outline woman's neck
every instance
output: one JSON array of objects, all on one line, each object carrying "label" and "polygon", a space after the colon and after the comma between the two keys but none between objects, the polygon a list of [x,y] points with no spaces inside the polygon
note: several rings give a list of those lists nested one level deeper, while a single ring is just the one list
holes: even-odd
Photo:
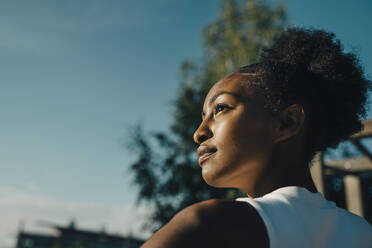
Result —
[{"label": "woman's neck", "polygon": [[303,168],[300,168],[296,170],[289,172],[292,174],[284,176],[277,182],[276,187],[277,188],[279,188],[289,186],[296,186],[305,188],[311,192],[317,192],[317,190],[311,176],[310,169],[307,167]]},{"label": "woman's neck", "polygon": [[292,170],[287,170],[284,174],[282,173],[280,177],[276,176],[277,177],[266,177],[267,180],[262,180],[260,184],[256,185],[255,189],[249,191],[245,191],[249,197],[253,198],[262,196],[282,187],[293,186],[302,187],[312,192],[317,192],[317,190],[311,176],[309,168],[300,168]]},{"label": "woman's neck", "polygon": [[261,174],[260,178],[257,178],[257,183],[254,187],[248,194],[253,197],[259,197],[271,192],[279,188],[290,186],[296,186],[305,188],[312,192],[317,192],[317,190],[311,176],[309,165],[304,160],[304,156],[303,151],[299,148],[302,146],[291,146],[297,148],[288,149],[288,147],[282,146],[274,150],[266,164],[265,169]]}]

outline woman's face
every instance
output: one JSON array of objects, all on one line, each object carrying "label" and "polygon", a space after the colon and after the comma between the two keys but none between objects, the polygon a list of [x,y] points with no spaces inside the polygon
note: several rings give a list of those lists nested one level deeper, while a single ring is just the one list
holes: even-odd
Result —
[{"label": "woman's face", "polygon": [[200,145],[198,149],[199,163],[202,169],[202,175],[204,179],[209,185],[217,187],[233,187],[251,191],[257,186],[257,182],[265,173],[272,149],[273,143],[272,133],[273,127],[273,120],[264,108],[264,96],[260,92],[249,85],[249,82],[243,82],[243,77],[238,74],[224,78],[215,84],[209,92],[205,100],[203,108],[203,119],[200,125],[194,134],[194,141]]}]

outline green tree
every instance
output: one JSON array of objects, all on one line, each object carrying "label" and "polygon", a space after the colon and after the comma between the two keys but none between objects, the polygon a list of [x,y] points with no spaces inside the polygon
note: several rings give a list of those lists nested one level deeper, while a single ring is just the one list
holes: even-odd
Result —
[{"label": "green tree", "polygon": [[173,108],[173,123],[167,133],[155,132],[148,133],[143,131],[140,125],[133,130],[129,148],[137,154],[137,160],[131,165],[131,169],[134,174],[134,182],[139,188],[139,201],[144,200],[153,205],[154,211],[149,221],[151,229],[155,229],[169,221],[176,212],[189,205],[202,200],[213,198],[232,198],[240,195],[238,191],[230,189],[217,189],[209,186],[202,180],[200,168],[197,163],[196,146],[192,139],[193,134],[201,120],[201,111],[204,98],[212,84],[225,75],[235,70],[240,66],[257,62],[260,50],[271,42],[272,38],[286,26],[286,11],[283,1],[274,7],[263,1],[246,0],[242,1],[223,0],[218,18],[207,26],[204,30],[204,54],[201,63],[195,63],[190,59],[184,60],[180,67],[181,75],[181,84]]}]

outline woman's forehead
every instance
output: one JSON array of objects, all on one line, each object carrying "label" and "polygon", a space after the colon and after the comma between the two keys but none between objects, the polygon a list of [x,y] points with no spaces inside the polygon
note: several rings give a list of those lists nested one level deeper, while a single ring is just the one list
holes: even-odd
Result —
[{"label": "woman's forehead", "polygon": [[205,100],[205,103],[208,103],[210,100],[221,92],[227,92],[233,94],[238,95],[244,98],[250,98],[257,93],[257,89],[251,85],[250,86],[249,80],[243,76],[242,76],[238,74],[233,74],[229,76],[224,78],[223,78],[215,84],[214,85],[210,90]]},{"label": "woman's forehead", "polygon": [[237,82],[236,78],[232,78],[226,77],[224,78],[223,78],[214,84],[212,88],[210,90],[207,96],[207,98],[212,96],[217,93],[217,92],[222,90],[225,91],[231,91],[238,90],[239,86],[239,85]]}]

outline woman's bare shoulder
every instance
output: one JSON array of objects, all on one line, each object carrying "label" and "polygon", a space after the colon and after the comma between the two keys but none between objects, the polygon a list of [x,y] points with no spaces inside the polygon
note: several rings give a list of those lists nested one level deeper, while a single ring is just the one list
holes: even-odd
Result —
[{"label": "woman's bare shoulder", "polygon": [[262,220],[255,209],[247,203],[242,202],[213,199],[194,204],[180,211],[170,222],[161,229],[150,239],[145,243],[143,247],[162,247],[166,248],[171,247],[222,247],[269,247],[269,243],[266,229]]}]

